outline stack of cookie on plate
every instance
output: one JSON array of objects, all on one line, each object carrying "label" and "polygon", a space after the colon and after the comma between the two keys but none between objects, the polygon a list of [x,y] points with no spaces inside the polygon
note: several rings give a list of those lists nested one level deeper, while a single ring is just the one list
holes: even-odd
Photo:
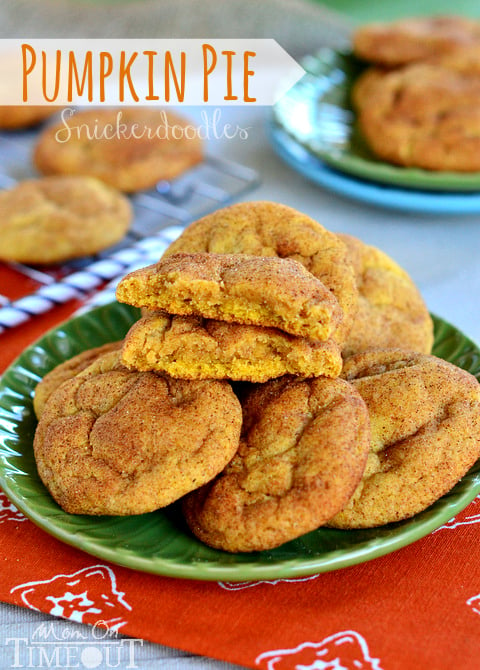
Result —
[{"label": "stack of cookie on plate", "polygon": [[67,512],[89,514],[138,514],[158,509],[178,500],[191,531],[209,546],[232,552],[271,549],[323,525],[344,529],[374,527],[414,516],[444,494],[468,471],[480,454],[480,385],[472,375],[430,354],[433,341],[432,321],[419,292],[408,275],[388,256],[354,238],[334,234],[309,217],[280,203],[240,203],[207,216],[189,226],[167,250],[159,263],[126,276],[117,287],[118,299],[143,308],[143,314],[122,341],[87,351],[55,368],[37,387],[34,405],[39,421],[33,446],[40,476],[55,499]]},{"label": "stack of cookie on plate", "polygon": [[437,171],[473,172],[480,170],[480,22],[461,17],[449,16],[405,19],[391,23],[374,23],[360,27],[354,34],[353,45],[355,55],[372,65],[359,77],[352,90],[352,102],[357,111],[359,127],[371,150],[381,159],[394,164]]}]

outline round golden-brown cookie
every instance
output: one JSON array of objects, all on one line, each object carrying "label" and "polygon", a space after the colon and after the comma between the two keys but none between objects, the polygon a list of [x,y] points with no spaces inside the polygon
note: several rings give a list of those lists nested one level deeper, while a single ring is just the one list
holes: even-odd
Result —
[{"label": "round golden-brown cookie", "polygon": [[118,284],[116,294],[118,300],[132,305],[179,315],[195,315],[228,322],[278,328],[291,334],[321,341],[327,340],[334,332],[342,318],[342,311],[336,299],[324,284],[296,261],[272,256],[264,257],[241,254],[177,253],[166,257],[156,264],[141,268],[125,276]]},{"label": "round golden-brown cookie", "polygon": [[193,533],[210,546],[232,552],[243,552],[270,549],[317,528],[323,524],[345,505],[362,475],[369,447],[369,422],[365,404],[352,386],[344,381],[320,378],[307,380],[284,377],[254,388],[243,402],[244,418],[239,450],[231,462],[217,479],[186,497],[182,506],[187,522]]},{"label": "round golden-brown cookie", "polygon": [[327,287],[335,296],[343,311],[343,319],[333,336],[339,344],[344,341],[351,327],[357,307],[358,296],[354,274],[345,245],[339,238],[309,217],[287,206],[271,202],[246,202],[221,209],[195,222],[185,229],[181,236],[169,246],[164,255],[168,256],[181,252],[193,253],[206,252],[221,254],[244,254],[256,256],[275,256],[297,260]]},{"label": "round golden-brown cookie", "polygon": [[229,379],[237,381],[262,382],[287,374],[293,374],[305,377],[320,376],[339,377],[342,366],[342,359],[339,347],[331,340],[316,342],[290,335],[278,329],[247,325],[235,324],[193,316],[172,316],[165,313],[152,312],[135,323],[126,335],[122,351],[122,361],[130,369],[163,371],[176,378],[187,379]]},{"label": "round golden-brown cookie", "polygon": [[350,95],[352,105],[357,111],[361,111],[363,107],[367,106],[371,103],[372,95],[375,95],[379,85],[381,86],[382,78],[388,71],[378,67],[368,67],[357,77],[353,83]]},{"label": "round golden-brown cookie", "polygon": [[[354,97],[360,106],[358,118],[359,127],[371,150],[381,159],[398,165],[419,167],[427,170],[469,172],[480,170],[480,77],[461,68],[455,69],[435,63],[419,63],[388,72],[379,72],[370,76]],[[368,104],[361,101],[368,93]]]},{"label": "round golden-brown cookie", "polygon": [[375,247],[366,244],[352,236],[341,234],[339,236],[348,247],[351,261],[355,269],[359,296],[359,306],[353,325],[343,349],[344,356],[372,349],[389,348],[400,348],[430,354],[433,344],[433,322],[421,294],[408,274],[386,254]]},{"label": "round golden-brown cookie", "polygon": [[52,496],[64,510],[71,513],[97,515],[126,515],[146,513],[165,506],[215,477],[226,465],[238,448],[241,423],[241,407],[230,385],[220,381],[192,381],[176,380],[161,374],[128,371],[119,361],[119,352],[110,352],[99,357],[87,368],[55,390],[50,397],[38,424],[34,440],[34,452],[40,477]]},{"label": "round golden-brown cookie", "polygon": [[38,170],[45,174],[70,174],[94,176],[122,191],[132,192],[153,187],[158,181],[172,179],[202,160],[202,142],[189,122],[173,112],[151,108],[123,108],[119,109],[99,109],[82,111],[54,126],[48,128],[43,131],[34,150],[33,161]]},{"label": "round golden-brown cookie", "polygon": [[480,22],[460,16],[433,16],[431,17],[418,17],[403,19],[389,23],[383,22],[369,23],[360,27],[354,32],[353,39],[354,53],[360,58],[367,61],[389,67],[394,67],[417,61],[425,60],[431,57],[450,52],[464,45],[480,43]]},{"label": "round golden-brown cookie", "polygon": [[26,105],[6,105],[0,107],[0,129],[10,130],[14,130],[26,128],[35,125],[48,118],[60,110],[59,108],[46,105],[44,106]]},{"label": "round golden-brown cookie", "polygon": [[384,350],[359,354],[346,360],[342,374],[357,390],[365,401],[369,411],[372,435],[371,449],[363,478],[351,499],[344,509],[329,521],[328,525],[343,528],[360,528],[373,527],[409,518],[423,510],[451,489],[475,462],[480,455],[480,386],[475,377],[451,364],[436,357],[398,350]]},{"label": "round golden-brown cookie", "polygon": [[84,351],[58,365],[48,373],[43,378],[37,385],[34,392],[33,405],[36,416],[39,419],[50,396],[63,382],[74,377],[79,373],[86,368],[102,354],[121,349],[123,342],[118,342],[108,343],[98,347]]},{"label": "round golden-brown cookie", "polygon": [[45,177],[20,182],[11,189],[0,192],[0,219],[2,223],[2,240],[0,246],[0,260],[35,264],[52,264],[79,257],[95,254],[120,240],[128,230],[132,217],[132,209],[127,197],[96,179],[89,177]]}]

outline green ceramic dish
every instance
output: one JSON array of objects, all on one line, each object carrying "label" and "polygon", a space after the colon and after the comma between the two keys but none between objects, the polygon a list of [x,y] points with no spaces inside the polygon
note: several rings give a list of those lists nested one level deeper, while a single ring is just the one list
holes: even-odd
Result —
[{"label": "green ceramic dish", "polygon": [[351,85],[365,67],[352,54],[322,48],[317,54],[305,58],[302,64],[307,74],[282,97],[273,110],[273,121],[326,164],[342,172],[368,180],[411,189],[457,192],[480,191],[480,173],[433,172],[415,168],[405,168],[382,162],[371,153],[357,128],[350,98]]},{"label": "green ceramic dish", "polygon": [[[32,395],[35,386],[45,373],[64,360],[86,349],[123,337],[129,327],[138,317],[138,310],[116,303],[112,303],[73,319],[50,332],[24,352],[4,375],[0,385],[0,485],[14,504],[37,525],[60,540],[96,556],[120,565],[161,575],[202,580],[223,580],[234,581],[272,579],[308,575],[342,568],[381,556],[411,543],[428,534],[461,511],[480,491],[480,461],[454,489],[424,512],[409,520],[370,530],[346,531],[321,528],[274,550],[249,554],[230,554],[204,546],[189,533],[176,506],[138,517],[94,517],[70,515],[62,511],[49,495],[39,479],[34,462],[32,444],[36,423],[32,405]],[[435,353],[480,377],[480,350],[454,327],[439,319],[435,319],[436,332]]]}]

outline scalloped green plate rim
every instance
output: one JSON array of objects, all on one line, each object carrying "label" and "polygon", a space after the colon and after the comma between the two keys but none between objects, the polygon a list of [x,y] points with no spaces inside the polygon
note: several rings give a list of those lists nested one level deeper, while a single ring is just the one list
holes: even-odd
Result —
[{"label": "scalloped green plate rim", "polygon": [[[252,581],[306,576],[347,567],[385,555],[418,540],[442,525],[461,511],[480,493],[480,460],[451,491],[422,513],[409,520],[374,529],[349,531],[321,528],[273,550],[248,554],[230,554],[207,547],[191,535],[175,505],[153,513],[134,517],[92,517],[67,514],[54,502],[39,479],[33,456],[33,437],[36,425],[32,404],[33,391],[39,380],[57,364],[83,350],[122,338],[132,323],[138,319],[139,310],[117,303],[112,303],[76,317],[49,332],[22,353],[4,374],[0,384],[0,485],[13,504],[38,526],[54,537],[92,555],[122,566],[159,575],[200,580]],[[441,319],[435,317],[435,354],[452,362],[480,377],[480,349],[454,327]]]},{"label": "scalloped green plate rim", "polygon": [[[313,55],[307,56],[302,63],[307,73],[298,83],[293,86],[273,108],[273,118],[276,123],[310,152],[321,159],[325,164],[339,171],[374,182],[413,189],[453,192],[474,192],[480,190],[480,172],[466,173],[447,171],[436,172],[416,168],[396,166],[380,160],[371,152],[356,125],[350,94],[353,82],[365,68],[364,64],[357,60],[352,53],[325,48]],[[323,110],[328,110],[328,116],[322,116]]]}]

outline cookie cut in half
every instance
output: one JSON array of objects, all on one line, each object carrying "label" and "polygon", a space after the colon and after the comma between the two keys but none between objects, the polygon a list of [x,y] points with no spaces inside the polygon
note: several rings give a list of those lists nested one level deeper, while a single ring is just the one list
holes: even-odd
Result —
[{"label": "cookie cut in half", "polygon": [[221,381],[185,381],[154,373],[129,371],[120,363],[118,351],[103,355],[72,379],[63,383],[49,398],[38,424],[34,440],[34,453],[40,477],[52,496],[64,510],[70,513],[94,515],[129,515],[146,513],[165,506],[212,479],[226,466],[238,448],[242,416],[240,404],[230,385]]},{"label": "cookie cut in half", "polygon": [[345,360],[342,376],[354,386],[366,403],[370,417],[372,435],[370,453],[363,478],[349,503],[327,524],[340,528],[367,528],[407,519],[422,511],[451,489],[480,456],[480,385],[474,376],[448,362],[432,356],[398,350],[368,351]]},{"label": "cookie cut in half", "polygon": [[266,257],[278,257],[298,261],[333,293],[343,311],[343,317],[334,334],[335,341],[342,345],[350,329],[359,303],[353,268],[348,258],[348,252],[344,244],[336,235],[308,216],[288,206],[268,201],[240,203],[218,210],[192,223],[165,251],[164,258],[180,252],[192,253],[205,252],[220,254],[241,254]]},{"label": "cookie cut in half", "polygon": [[130,273],[120,281],[116,293],[118,301],[154,310],[163,310],[171,314],[194,315],[236,323],[278,328],[288,333],[316,340],[326,340],[332,335],[341,319],[342,313],[337,301],[328,289],[299,263],[289,259],[228,254],[196,253],[180,253],[165,258],[158,263]]},{"label": "cookie cut in half", "polygon": [[211,483],[187,496],[183,502],[183,510],[189,527],[196,536],[210,546],[230,552],[247,552],[271,549],[317,528],[342,509],[355,489],[363,473],[370,443],[369,421],[365,404],[353,386],[342,380],[323,379],[305,380],[284,377],[254,388],[243,402],[243,425],[239,451],[221,474]]},{"label": "cookie cut in half", "polygon": [[318,342],[294,336],[277,329],[230,323],[193,316],[172,316],[165,313],[152,312],[138,321],[126,335],[122,351],[122,362],[130,369],[162,371],[176,378],[189,379],[229,379],[237,381],[262,382],[287,374],[295,374],[304,377],[320,376],[338,377],[343,366],[339,346],[332,341]]}]

